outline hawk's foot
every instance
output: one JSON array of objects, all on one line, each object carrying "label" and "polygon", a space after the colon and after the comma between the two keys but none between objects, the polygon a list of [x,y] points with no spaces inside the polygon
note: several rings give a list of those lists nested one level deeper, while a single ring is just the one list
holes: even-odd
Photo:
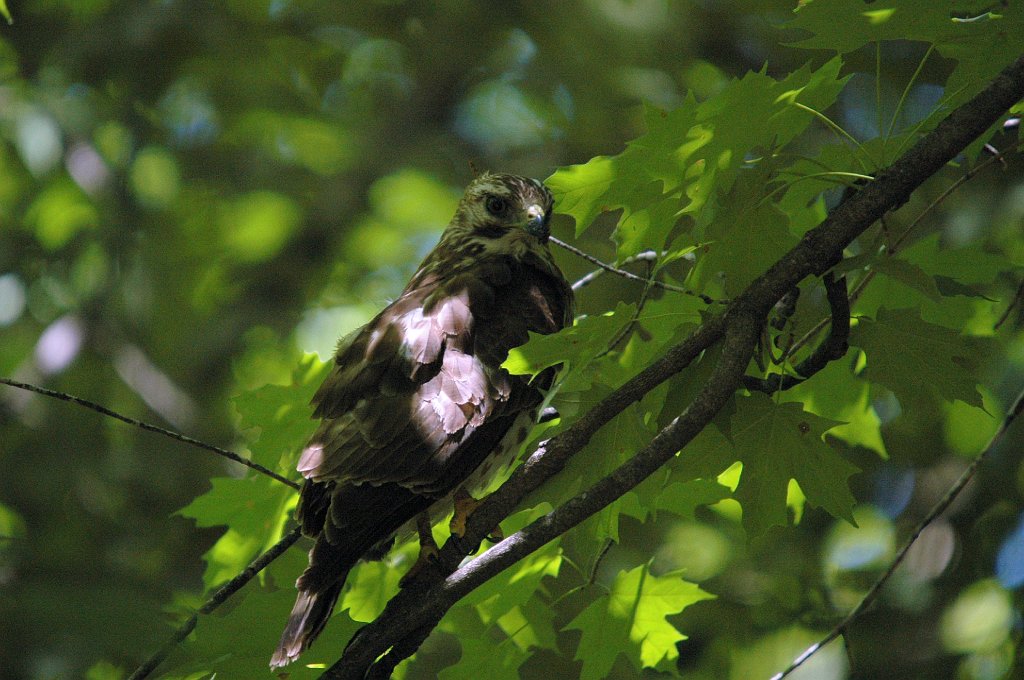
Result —
[{"label": "hawk's foot", "polygon": [[[476,552],[479,546],[467,551],[461,539],[465,536],[467,522],[470,515],[482,504],[486,497],[478,500],[473,497],[461,487],[454,495],[454,512],[449,524],[450,533],[456,540],[458,545],[466,555]],[[490,533],[486,538],[494,544],[504,539],[504,534],[499,524]]]},{"label": "hawk's foot", "polygon": [[466,523],[470,515],[478,508],[482,501],[474,498],[463,488],[459,488],[454,495],[454,510],[452,518],[449,523],[450,534],[460,539],[464,537],[466,530]]},{"label": "hawk's foot", "polygon": [[399,582],[399,586],[403,588],[410,584],[424,568],[436,564],[439,557],[439,549],[432,535],[429,514],[421,513],[417,518],[417,531],[419,536],[420,550],[416,561],[407,573],[403,575]]}]

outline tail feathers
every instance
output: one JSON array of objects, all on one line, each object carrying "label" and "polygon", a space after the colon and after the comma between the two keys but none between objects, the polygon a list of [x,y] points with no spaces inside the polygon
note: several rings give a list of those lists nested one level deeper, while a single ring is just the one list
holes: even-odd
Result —
[{"label": "tail feathers", "polygon": [[270,661],[271,668],[282,667],[296,660],[300,654],[310,646],[320,634],[330,617],[345,580],[343,576],[332,586],[322,592],[314,592],[306,590],[300,590],[278,646]]}]

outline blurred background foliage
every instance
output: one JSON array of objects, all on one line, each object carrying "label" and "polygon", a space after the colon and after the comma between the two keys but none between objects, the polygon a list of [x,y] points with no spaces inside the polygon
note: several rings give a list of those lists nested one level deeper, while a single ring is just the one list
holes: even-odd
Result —
[{"label": "blurred background foliage", "polygon": [[[689,91],[700,100],[750,69],[786,74],[815,55],[786,47],[792,0],[584,0],[528,3],[260,0],[191,3],[178,0],[9,0],[14,23],[0,27],[0,374],[62,390],[226,447],[242,448],[232,394],[290,380],[302,351],[329,356],[336,338],[368,319],[396,294],[441,231],[475,167],[546,177],[558,167],[617,152],[642,130],[642,102],[672,109]],[[203,591],[203,554],[223,532],[174,514],[227,472],[222,460],[66,404],[4,388],[0,400],[0,677],[11,678],[120,677],[168,636],[167,606],[194,607]],[[985,440],[1024,367],[1019,317],[1000,331],[1004,348],[984,369],[988,414],[959,402],[895,419],[901,405],[887,394],[876,401],[891,459],[881,461],[868,442],[850,451],[865,472],[854,478],[859,529],[809,510],[799,527],[747,545],[738,523],[726,513],[646,525],[623,515],[622,543],[599,566],[608,579],[647,554],[661,570],[681,569],[719,599],[692,606],[676,622],[691,638],[680,644],[680,667],[698,678],[758,678],[780,668],[829,623],[805,613],[852,606],[895,549],[902,530],[935,501]],[[931,526],[882,606],[858,626],[851,652],[864,678],[1003,678],[1020,634],[1020,587],[1024,582],[1024,472],[1016,445],[1001,448],[951,516]],[[934,228],[947,243],[997,245],[1018,263],[1023,262],[1024,170],[1012,156],[947,199],[933,215]],[[844,71],[855,74],[833,113],[846,128],[866,137],[876,136],[874,52],[854,53]],[[890,113],[922,57],[921,44],[886,42],[879,90]],[[903,109],[907,120],[919,120],[936,102],[951,64],[936,56],[927,62]],[[594,313],[639,295],[635,285],[606,275],[580,295],[581,311]],[[603,218],[576,245],[608,261],[615,257],[610,220]],[[842,649],[835,647],[810,678],[846,678]],[[589,265],[561,251],[554,254],[571,280],[590,270]],[[986,293],[1010,300],[1016,282],[1000,280]],[[521,669],[523,677],[543,677],[544,655]],[[572,221],[555,221],[554,234],[571,241]],[[945,187],[933,182],[917,200],[923,206]],[[634,676],[620,658],[613,677]]]}]

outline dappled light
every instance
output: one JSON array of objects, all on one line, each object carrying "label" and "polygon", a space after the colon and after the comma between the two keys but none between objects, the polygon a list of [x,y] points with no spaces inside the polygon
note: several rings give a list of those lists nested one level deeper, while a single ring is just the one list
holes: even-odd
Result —
[{"label": "dappled light", "polygon": [[[580,0],[568,3],[239,2],[0,1],[0,634],[0,676],[10,680],[165,678],[265,678],[312,544],[295,530],[303,452],[319,423],[352,422],[323,433],[340,451],[363,435],[375,440],[380,475],[414,455],[401,435],[408,403],[445,418],[439,436],[451,442],[475,414],[473,375],[443,361],[457,349],[494,354],[485,378],[531,386],[497,416],[530,466],[486,473],[485,528],[470,513],[462,539],[450,525],[454,487],[423,493],[439,556],[426,556],[420,581],[400,582],[417,562],[417,526],[399,527],[353,559],[319,641],[280,677],[317,679],[342,658],[403,680],[726,678],[1005,680],[1020,676],[1024,586],[1024,429],[1016,420],[1024,374],[1024,172],[1017,103],[939,123],[987,92],[994,77],[1020,54],[1024,7],[924,0]],[[488,207],[466,256],[429,275],[460,284],[450,297],[426,297],[399,314],[410,341],[385,323],[348,373],[335,351],[404,292],[426,258],[457,211],[465,187],[488,171],[537,178],[549,188],[555,205],[502,221]],[[561,332],[514,334],[545,289],[509,294],[546,252],[576,296]],[[339,402],[311,417],[319,387],[334,370],[335,393],[433,388],[427,399]],[[349,515],[308,494],[303,513],[336,522],[338,546],[350,538]],[[327,465],[323,442],[316,442],[304,471]],[[928,157],[889,173],[913,148]],[[480,460],[499,446],[484,440]]]}]

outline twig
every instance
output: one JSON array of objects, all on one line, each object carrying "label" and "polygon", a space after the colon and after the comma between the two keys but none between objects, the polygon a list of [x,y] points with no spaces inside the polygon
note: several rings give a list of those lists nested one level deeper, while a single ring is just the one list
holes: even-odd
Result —
[{"label": "twig", "polygon": [[[604,262],[580,249],[552,236],[548,239],[556,245],[568,251],[597,266],[602,270],[609,272],[630,280],[651,285],[656,287],[697,297],[707,304],[724,303],[706,295],[692,291],[682,287],[642,277]],[[595,272],[591,272],[580,279],[572,285],[574,291],[590,283],[599,275]],[[633,257],[633,261],[648,261],[657,257],[651,250]]]},{"label": "twig", "polygon": [[253,461],[244,458],[235,453],[176,432],[125,416],[99,404],[65,393],[18,381],[0,376],[0,383],[20,389],[76,404],[144,430],[156,433],[201,449],[209,451],[240,464],[298,490],[299,484]]},{"label": "twig", "polygon": [[[644,286],[636,309],[628,323],[621,329],[616,334],[601,353],[598,354],[596,358],[600,359],[611,352],[630,335],[638,323],[646,305],[650,299],[651,285],[654,282],[648,278],[648,281]],[[648,277],[650,276],[653,265],[648,262]]]},{"label": "twig", "polygon": [[300,527],[295,527],[273,546],[254,560],[239,574],[219,588],[202,606],[199,610],[175,630],[171,638],[157,651],[132,673],[128,680],[141,680],[149,676],[159,665],[196,627],[199,616],[210,614],[290,547],[301,537]]},{"label": "twig", "polygon": [[1006,309],[994,325],[994,330],[998,330],[1006,321],[1012,312],[1021,302],[1024,297],[1024,280],[1022,280],[1018,286],[1015,295]]},{"label": "twig", "polygon": [[[660,256],[658,253],[652,250],[648,250],[627,258],[620,263],[620,267],[637,262],[656,262]],[[572,290],[577,291],[590,284],[609,270],[602,268],[598,268],[585,275],[572,284]]]},{"label": "twig", "polygon": [[782,680],[798,668],[825,645],[846,633],[849,628],[877,598],[881,590],[904,560],[909,551],[924,530],[949,507],[975,475],[981,463],[1000,442],[1008,429],[1024,409],[1024,389],[1018,395],[1007,412],[1002,423],[984,448],[941,499],[937,502],[914,529],[909,537],[896,554],[894,559],[885,571],[874,583],[854,609],[822,639],[809,647],[797,657],[785,670],[772,676],[771,680]]}]

